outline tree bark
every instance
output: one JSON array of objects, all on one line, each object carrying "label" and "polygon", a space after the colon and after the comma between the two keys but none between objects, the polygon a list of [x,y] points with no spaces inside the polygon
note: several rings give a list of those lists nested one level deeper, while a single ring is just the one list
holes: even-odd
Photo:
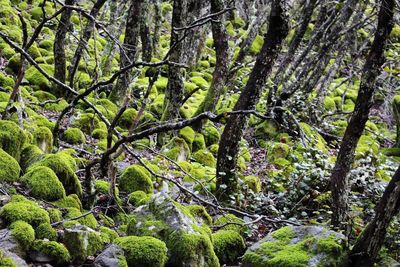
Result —
[{"label": "tree bark", "polygon": [[[125,35],[124,42],[124,51],[120,51],[120,67],[121,69],[127,66],[132,62],[136,60],[138,39],[140,35],[140,16],[144,0],[140,0],[136,1],[133,1],[129,9],[128,14],[126,25]],[[119,104],[122,104],[125,97],[132,79],[132,71],[127,71],[118,78],[116,85],[113,89],[110,95],[110,99]]]},{"label": "tree bark", "polygon": [[350,266],[359,267],[365,267],[374,266],[374,263],[381,248],[385,238],[387,230],[392,219],[399,213],[400,203],[400,168],[398,168],[385,190],[383,195],[375,209],[375,215],[373,219],[357,240],[349,255]]},{"label": "tree bark", "polygon": [[[66,56],[65,49],[66,35],[70,26],[70,18],[72,14],[72,9],[66,9],[62,14],[58,26],[57,31],[55,35],[55,39],[53,51],[54,51],[54,78],[55,78],[65,84],[66,78]],[[62,96],[64,92],[62,88],[56,85],[54,92],[57,96]],[[74,5],[76,1],[74,0],[66,0],[65,3],[67,5]]]},{"label": "tree bark", "polygon": [[[80,39],[72,60],[71,59],[71,64],[68,71],[69,71],[68,76],[69,84],[73,89],[74,78],[84,49],[93,31],[95,24],[95,22],[89,19],[88,19],[87,23],[83,32],[83,34]],[[95,4],[93,6],[90,12],[90,15],[95,18],[96,18],[99,13],[100,10],[106,2],[108,0],[97,0]]]},{"label": "tree bark", "polygon": [[149,62],[151,61],[153,52],[152,41],[150,33],[149,17],[149,12],[148,12],[150,7],[149,4],[149,0],[144,0],[142,11],[140,17],[140,34],[142,45],[142,60],[145,61]]},{"label": "tree bark", "polygon": [[154,50],[154,55],[155,53],[156,57],[159,57],[159,46],[160,34],[162,23],[162,15],[161,4],[161,0],[153,0],[154,10],[154,29],[153,33],[152,46]]},{"label": "tree bark", "polygon": [[[264,38],[265,42],[257,58],[249,79],[238,100],[233,110],[235,111],[242,110],[250,110],[254,108],[260,97],[262,89],[280,51],[283,41],[287,35],[289,30],[289,21],[286,12],[286,0],[281,1],[273,0],[269,21],[269,28]],[[230,195],[237,192],[237,180],[235,176],[235,171],[237,160],[237,155],[239,148],[239,143],[242,137],[248,118],[244,115],[232,115],[228,120],[223,132],[219,146],[217,165],[217,195],[222,200],[228,200]]]},{"label": "tree bark", "polygon": [[[168,82],[165,95],[164,105],[164,109],[162,117],[164,121],[177,118],[179,115],[179,110],[181,106],[183,98],[184,92],[183,75],[181,67],[174,65],[170,64],[168,70]],[[172,50],[170,54],[169,60],[176,63],[179,63],[183,61],[183,55],[185,54],[184,43],[180,40],[185,32],[181,31],[174,31],[175,28],[180,28],[184,26],[186,13],[187,13],[187,0],[174,0],[172,20],[172,24],[171,39],[170,46]]]},{"label": "tree bark", "polygon": [[[228,36],[224,24],[224,16],[222,15],[219,19],[212,22],[212,31],[214,42],[215,49],[216,53],[216,65],[214,70],[213,77],[210,87],[204,100],[198,109],[196,113],[197,114],[207,111],[213,112],[224,89],[224,87],[228,73],[228,68],[230,60],[229,51]],[[211,0],[211,13],[216,13],[224,9],[224,4],[222,0]]]},{"label": "tree bark", "polygon": [[348,206],[348,174],[354,161],[355,151],[358,141],[361,136],[368,118],[370,109],[372,105],[372,99],[375,89],[375,82],[380,72],[380,69],[385,60],[384,51],[386,42],[393,26],[393,16],[394,0],[383,0],[379,14],[377,30],[376,29],[374,40],[372,45],[364,67],[357,99],[355,104],[355,108],[347,127],[340,147],[335,166],[331,175],[332,207],[332,220],[331,224],[335,227],[347,231],[349,227],[345,224],[348,222],[347,210]]}]

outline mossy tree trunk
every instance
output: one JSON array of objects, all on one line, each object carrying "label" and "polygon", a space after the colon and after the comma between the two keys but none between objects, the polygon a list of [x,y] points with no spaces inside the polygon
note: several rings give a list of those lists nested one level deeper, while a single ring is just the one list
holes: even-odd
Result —
[{"label": "mossy tree trunk", "polygon": [[344,134],[340,147],[335,165],[331,175],[332,207],[332,221],[331,223],[334,227],[348,231],[349,226],[347,213],[348,209],[348,174],[354,161],[356,147],[364,129],[369,116],[369,112],[373,102],[373,95],[376,87],[375,83],[380,71],[381,67],[385,60],[384,51],[386,42],[393,26],[393,16],[394,0],[383,0],[381,6],[379,14],[378,24],[373,43],[364,66],[358,96],[355,104],[355,108]]},{"label": "mossy tree trunk", "polygon": [[[210,87],[207,92],[206,96],[196,113],[197,114],[207,111],[213,112],[223,91],[227,76],[228,72],[228,68],[230,60],[229,50],[228,37],[224,24],[224,16],[222,16],[217,20],[212,21],[212,31],[214,42],[215,49],[216,53],[216,65],[214,70],[213,77]],[[216,13],[224,9],[224,4],[222,0],[211,0],[211,13]]]},{"label": "mossy tree trunk", "polygon": [[[183,72],[182,68],[176,65],[170,64],[168,68],[168,82],[165,95],[164,108],[162,119],[164,121],[177,118],[179,115],[179,110],[182,104],[184,93]],[[173,7],[171,38],[170,44],[171,50],[169,59],[171,62],[180,63],[183,61],[183,55],[186,53],[185,50],[184,42],[180,40],[184,36],[184,31],[176,31],[173,29],[184,27],[185,19],[187,11],[187,0],[174,0]]]},{"label": "mossy tree trunk", "polygon": [[[239,98],[233,110],[235,111],[242,110],[249,110],[254,108],[260,97],[262,89],[280,51],[283,41],[287,35],[289,30],[289,19],[286,13],[286,9],[287,1],[274,0],[273,2],[269,19],[269,28],[264,38],[265,42],[256,60],[248,81]],[[224,129],[219,146],[217,166],[217,193],[219,198],[223,200],[227,200],[231,194],[237,192],[237,179],[235,175],[237,156],[239,149],[239,143],[242,137],[247,121],[246,115],[231,115],[228,120]]]},{"label": "mossy tree trunk", "polygon": [[[65,50],[66,36],[71,24],[70,25],[70,20],[72,13],[72,9],[66,8],[61,16],[55,36],[54,49],[53,47],[54,55],[54,78],[64,83],[65,83],[66,79],[66,54]],[[55,85],[54,93],[58,96],[62,96],[65,92],[60,86]],[[66,0],[64,5],[74,5],[77,0]]]},{"label": "mossy tree trunk", "polygon": [[140,34],[142,46],[142,60],[145,61],[150,62],[152,57],[153,52],[152,41],[150,33],[149,16],[149,11],[150,7],[149,4],[149,0],[144,0],[140,20]]},{"label": "mossy tree trunk", "polygon": [[[78,43],[78,45],[74,54],[74,56],[69,67],[68,74],[69,85],[73,88],[75,74],[77,69],[84,50],[84,49],[87,45],[87,43],[91,36],[95,26],[95,21],[88,19],[85,28],[81,37]],[[100,10],[106,2],[108,0],[97,0],[95,4],[93,6],[90,12],[90,15],[95,19],[96,19],[98,15]]]},{"label": "mossy tree trunk", "polygon": [[367,228],[363,231],[361,236],[359,237],[349,255],[350,266],[359,267],[365,267],[374,266],[374,263],[383,244],[387,230],[392,219],[399,213],[400,205],[400,169],[399,167],[387,186],[383,195],[375,209],[375,215],[372,221],[368,224]]},{"label": "mossy tree trunk", "polygon": [[160,35],[162,23],[162,15],[161,4],[161,0],[151,0],[153,1],[154,9],[154,29],[153,34],[152,45],[154,52],[155,56],[158,57],[159,55],[159,47]]},{"label": "mossy tree trunk", "polygon": [[[121,69],[127,66],[136,60],[137,52],[137,46],[140,35],[140,20],[143,4],[145,0],[139,0],[137,1],[131,1],[131,4],[128,13],[125,32],[124,42],[123,47],[123,51],[120,51],[120,67]],[[129,86],[132,80],[132,71],[128,71],[123,74],[119,76],[116,85],[113,89],[110,95],[110,99],[119,104],[122,104],[128,92]]]}]

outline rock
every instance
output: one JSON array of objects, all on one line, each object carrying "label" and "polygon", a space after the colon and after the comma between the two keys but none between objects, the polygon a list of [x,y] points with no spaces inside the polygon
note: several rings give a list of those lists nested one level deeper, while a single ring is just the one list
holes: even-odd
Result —
[{"label": "rock", "polygon": [[345,235],[317,226],[287,226],[273,232],[249,248],[246,252],[243,259],[243,267],[278,266],[306,266],[310,267],[323,266],[338,266],[345,255]]},{"label": "rock", "polygon": [[29,267],[29,266],[26,262],[26,261],[16,254],[10,251],[6,250],[4,250],[4,256],[12,259],[14,262],[19,267]]},{"label": "rock", "polygon": [[102,252],[102,253],[97,256],[94,262],[94,266],[97,267],[120,267],[119,263],[122,257],[123,259],[124,255],[124,254],[123,250],[117,245],[113,244],[109,246]]},{"label": "rock", "polygon": [[77,263],[84,262],[88,256],[93,255],[102,249],[103,245],[100,234],[92,229],[84,225],[76,225],[71,228],[65,229],[63,239],[64,243],[71,255],[73,262]]},{"label": "rock", "polygon": [[0,229],[0,247],[2,252],[3,250],[5,257],[11,258],[18,266],[27,267],[29,267],[23,258],[26,256],[25,250],[24,252],[19,245],[17,240],[13,237],[10,230],[6,229],[2,229],[1,231]]},{"label": "rock", "polygon": [[169,259],[167,265],[174,267],[186,266],[197,267],[216,267],[220,265],[215,254],[211,240],[211,231],[207,225],[202,223],[202,220],[196,220],[189,208],[182,205],[174,201],[163,191],[152,196],[148,204],[139,207],[133,212],[134,218],[129,222],[127,231],[128,235],[143,236],[152,236],[162,240],[167,244]]}]

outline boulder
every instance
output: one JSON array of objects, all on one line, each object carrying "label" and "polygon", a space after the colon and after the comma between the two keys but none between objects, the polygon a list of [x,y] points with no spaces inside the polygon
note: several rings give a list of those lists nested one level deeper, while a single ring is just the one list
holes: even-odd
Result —
[{"label": "boulder", "polygon": [[273,232],[249,248],[246,252],[243,258],[243,267],[250,267],[275,266],[283,266],[287,267],[296,266],[312,267],[323,266],[340,266],[341,261],[346,255],[345,247],[346,243],[346,239],[344,235],[318,226],[287,226]]},{"label": "boulder", "polygon": [[120,262],[125,260],[124,255],[124,253],[120,246],[113,244],[109,246],[102,252],[97,256],[94,262],[94,267],[117,267],[121,266]]}]

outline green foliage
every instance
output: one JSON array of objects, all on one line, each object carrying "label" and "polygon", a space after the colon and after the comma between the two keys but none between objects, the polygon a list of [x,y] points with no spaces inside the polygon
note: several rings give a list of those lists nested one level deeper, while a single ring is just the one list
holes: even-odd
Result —
[{"label": "green foliage", "polygon": [[80,129],[76,128],[69,128],[64,132],[63,136],[63,140],[68,143],[71,144],[80,144],[85,143],[86,139],[84,134]]},{"label": "green foliage", "polygon": [[22,248],[27,249],[32,243],[35,239],[35,232],[31,225],[25,222],[26,221],[19,221],[21,220],[13,222],[10,226],[11,232],[11,234],[18,242],[22,247]]},{"label": "green foliage", "polygon": [[34,168],[33,168],[22,177],[22,180],[27,186],[31,191],[32,196],[37,198],[42,199],[49,201],[53,201],[65,197],[65,192],[64,188],[62,184],[59,180],[56,175],[50,168],[43,166],[39,166]]},{"label": "green foliage", "polygon": [[230,230],[220,230],[213,234],[213,244],[215,253],[219,260],[220,264],[225,264],[232,265],[236,263],[238,258],[244,254],[246,247],[244,240],[240,234],[234,231]]},{"label": "green foliage", "polygon": [[146,193],[153,193],[154,188],[150,173],[142,166],[138,165],[131,165],[125,169],[119,178],[119,185],[121,189],[129,193],[134,192],[140,190]]},{"label": "green foliage", "polygon": [[123,249],[127,262],[129,266],[157,267],[162,267],[166,264],[167,258],[167,248],[165,243],[155,238],[146,236],[142,237],[132,236],[122,237],[116,239],[115,242],[118,245]]},{"label": "green foliage", "polygon": [[38,204],[25,198],[21,196],[13,197],[12,201],[3,206],[0,211],[0,217],[8,224],[21,220],[26,222],[34,227],[38,226],[42,223],[49,223],[50,221],[48,213],[44,209],[40,208]]}]

